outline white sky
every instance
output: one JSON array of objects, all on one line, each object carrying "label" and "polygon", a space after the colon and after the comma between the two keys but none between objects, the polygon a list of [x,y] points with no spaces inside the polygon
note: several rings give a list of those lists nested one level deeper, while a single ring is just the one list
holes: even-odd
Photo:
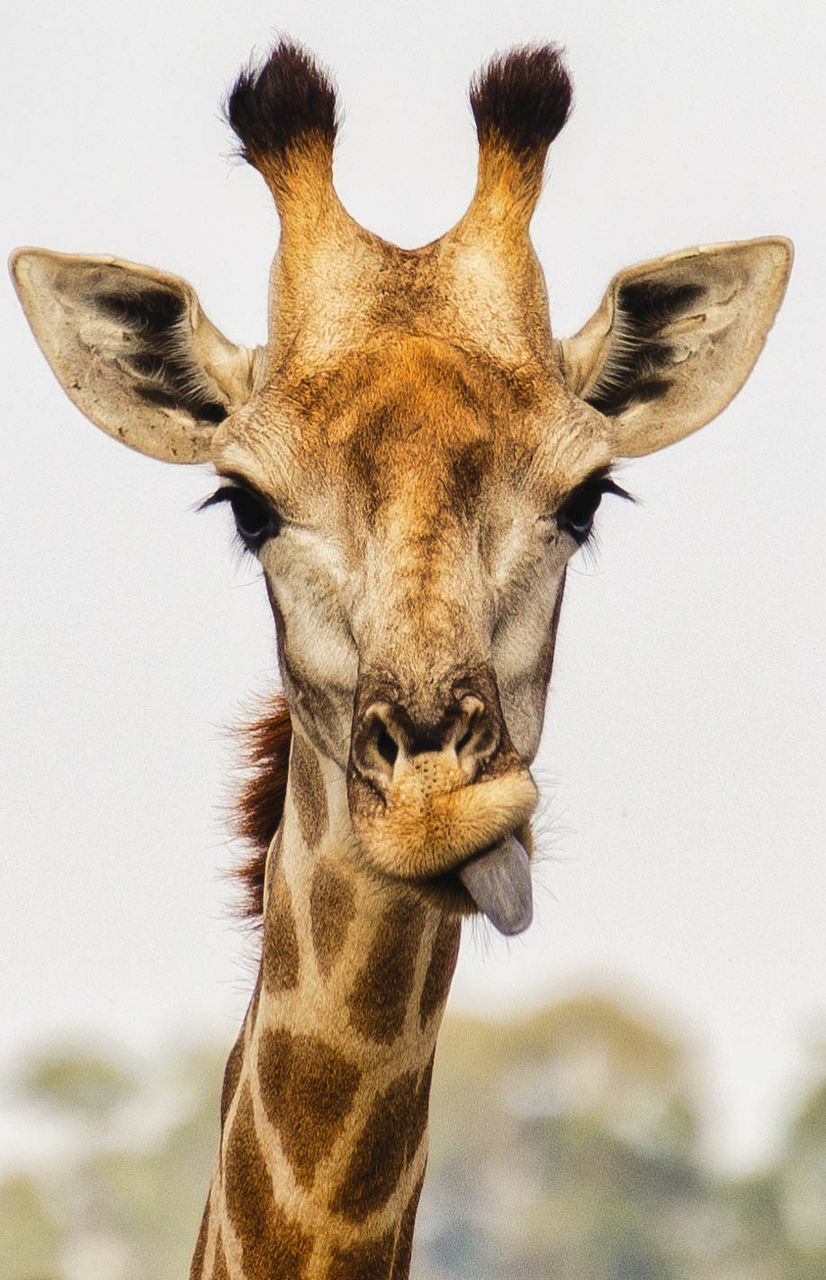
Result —
[{"label": "white sky", "polygon": [[[569,582],[540,771],[550,817],[549,857],[539,870],[538,921],[524,941],[465,946],[453,1003],[499,1015],[586,985],[606,986],[700,1038],[714,1083],[720,1155],[734,1165],[768,1152],[778,1114],[802,1084],[800,1044],[826,1032],[823,533],[824,15],[807,0],[773,3],[469,0],[298,2],[43,0],[4,17],[1,125],[6,146],[3,240],[79,252],[111,252],[187,276],[211,318],[233,339],[254,345],[265,333],[265,286],[277,225],[262,181],[226,159],[233,146],[215,105],[252,48],[268,45],[274,25],[307,43],[334,70],[347,113],[336,165],[338,189],[354,216],[389,239],[411,246],[440,235],[463,211],[473,186],[476,147],[465,94],[469,74],[498,47],[548,37],[567,44],[579,105],[554,149],[550,181],[534,225],[560,337],[577,330],[621,266],[693,244],[782,232],[796,240],[798,258],[785,305],[750,383],[721,419],[688,441],[623,471],[641,506],[606,502],[597,565],[580,564]],[[204,470],[168,467],[124,450],[87,424],[58,389],[7,286],[0,297],[7,372],[3,481],[4,859],[0,893],[0,1060],[58,1030],[91,1030],[138,1044],[209,1026],[232,1038],[249,986],[242,936],[226,918],[227,888],[217,873],[229,860],[218,807],[231,758],[223,728],[273,676],[273,630],[262,588],[229,552],[226,522],[189,511],[211,486]]]}]

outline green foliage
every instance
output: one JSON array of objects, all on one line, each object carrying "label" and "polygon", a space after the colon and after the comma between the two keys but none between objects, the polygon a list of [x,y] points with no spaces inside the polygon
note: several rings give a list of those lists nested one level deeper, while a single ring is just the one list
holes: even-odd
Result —
[{"label": "green foliage", "polygon": [[[468,1018],[449,1018],[441,1039],[433,1090],[430,1169],[421,1208],[413,1273],[420,1280],[719,1280],[823,1280],[826,1275],[826,1079],[816,1083],[790,1127],[784,1152],[775,1167],[740,1181],[724,1179],[704,1158],[698,1094],[689,1052],[671,1036],[610,1002],[593,998],[563,1003],[517,1022],[498,1025]],[[65,1047],[24,1062],[17,1071],[17,1096],[66,1135],[65,1150],[31,1170],[8,1171],[0,1180],[0,1274],[4,1280],[82,1280],[101,1274],[113,1280],[186,1277],[217,1146],[220,1081],[228,1047],[205,1047],[168,1054],[165,1061],[132,1063],[91,1050]]]},{"label": "green foliage", "polygon": [[136,1093],[137,1085],[133,1072],[112,1058],[105,1058],[95,1051],[71,1046],[52,1050],[49,1054],[30,1057],[19,1071],[17,1089],[22,1098],[39,1106],[49,1107],[73,1117],[83,1116],[100,1121],[108,1118]]},{"label": "green foliage", "polygon": [[0,1275],[5,1280],[86,1280],[86,1275],[105,1275],[113,1280],[145,1280],[149,1276],[185,1278],[204,1205],[218,1138],[217,1102],[226,1051],[212,1047],[178,1051],[163,1071],[158,1064],[129,1065],[94,1052],[61,1049],[27,1061],[17,1073],[17,1095],[51,1118],[57,1112],[70,1131],[66,1154],[37,1175],[13,1175],[0,1182]]},{"label": "green foliage", "polygon": [[60,1280],[59,1255],[61,1240],[61,1231],[48,1209],[42,1192],[35,1179],[25,1174],[14,1174],[0,1182],[0,1255],[4,1280]]}]

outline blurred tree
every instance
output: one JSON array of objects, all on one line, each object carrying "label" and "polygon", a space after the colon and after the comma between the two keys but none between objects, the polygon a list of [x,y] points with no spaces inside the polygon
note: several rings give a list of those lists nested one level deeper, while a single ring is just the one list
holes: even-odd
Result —
[{"label": "blurred tree", "polygon": [[174,1119],[157,1132],[152,1139],[135,1148],[106,1150],[87,1161],[80,1172],[90,1188],[97,1228],[120,1241],[126,1253],[121,1272],[123,1280],[145,1280],[145,1276],[186,1277],[206,1198],[219,1135],[217,1102],[226,1054],[223,1049],[204,1050],[179,1052],[160,1081],[152,1082],[175,1101]]},{"label": "blurred tree", "polygon": [[779,1167],[779,1212],[790,1241],[791,1255],[784,1280],[822,1280],[826,1275],[826,1078],[811,1089],[790,1129],[785,1153]]},{"label": "blurred tree", "polygon": [[0,1183],[0,1272],[5,1280],[62,1280],[63,1273],[60,1267],[61,1230],[47,1208],[40,1188],[33,1177],[23,1174],[8,1177]]},{"label": "blurred tree", "polygon": [[[456,1017],[445,1024],[434,1083],[431,1175],[423,1200],[421,1229],[440,1265],[456,1276],[548,1276],[568,1280],[676,1280],[685,1253],[683,1221],[709,1211],[714,1192],[699,1168],[695,1145],[698,1123],[686,1053],[666,1036],[607,1000],[583,997],[502,1026]],[[457,1257],[457,1239],[466,1241]],[[488,1259],[481,1273],[479,1256]],[[457,1237],[457,1209],[462,1227]]]},{"label": "blurred tree", "polygon": [[111,1119],[117,1110],[137,1095],[139,1087],[134,1068],[85,1046],[60,1046],[29,1056],[18,1071],[15,1091],[23,1100],[40,1107],[47,1107],[75,1119],[81,1117],[96,1124]]}]

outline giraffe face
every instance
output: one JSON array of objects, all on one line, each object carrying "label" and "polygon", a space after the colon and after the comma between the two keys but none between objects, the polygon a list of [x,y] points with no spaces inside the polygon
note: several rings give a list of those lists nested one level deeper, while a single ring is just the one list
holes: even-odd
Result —
[{"label": "giraffe face", "polygon": [[[229,117],[246,157],[264,176],[277,208],[282,232],[271,275],[268,347],[255,353],[230,342],[205,318],[192,287],[175,277],[116,259],[19,250],[11,271],[33,330],[68,395],[99,427],[135,449],[172,462],[212,462],[224,478],[243,541],[261,560],[272,601],[290,710],[317,747],[345,771],[350,814],[366,859],[384,873],[434,884],[485,850],[511,849],[537,798],[527,769],[537,749],[567,561],[586,537],[614,458],[635,457],[669,445],[709,422],[739,390],[755,362],[782,299],[791,263],[790,243],[777,237],[682,251],[618,273],[593,316],[572,339],[552,338],[544,280],[527,231],[541,188],[545,153],[567,117],[572,90],[557,48],[530,46],[495,59],[472,84],[471,101],[479,144],[478,186],[467,212],[443,237],[418,250],[400,250],[357,225],[340,203],[331,180],[337,105],[332,85],[303,51],[284,41],[261,70],[243,72],[229,100]],[[468,889],[493,919],[501,869],[488,861],[485,886]]]},{"label": "giraffe face", "polygon": [[601,415],[571,395],[558,380],[509,374],[490,362],[429,340],[396,342],[354,368],[348,364],[300,392],[273,384],[219,429],[217,463],[243,539],[262,564],[276,621],[284,682],[292,712],[315,745],[346,771],[351,813],[366,854],[385,872],[415,879],[433,879],[526,824],[537,796],[527,769],[538,747],[567,561],[588,534],[610,462]]}]

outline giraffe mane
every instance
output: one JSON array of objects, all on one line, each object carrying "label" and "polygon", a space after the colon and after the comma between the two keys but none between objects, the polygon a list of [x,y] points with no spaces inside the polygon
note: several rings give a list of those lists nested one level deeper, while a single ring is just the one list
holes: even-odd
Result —
[{"label": "giraffe mane", "polygon": [[233,806],[233,827],[235,834],[243,840],[249,852],[244,860],[230,874],[242,885],[242,897],[238,913],[245,918],[258,921],[263,915],[264,882],[267,854],[282,818],[286,794],[292,730],[290,714],[283,696],[276,694],[263,714],[240,730],[243,760],[249,771],[241,785]]}]

